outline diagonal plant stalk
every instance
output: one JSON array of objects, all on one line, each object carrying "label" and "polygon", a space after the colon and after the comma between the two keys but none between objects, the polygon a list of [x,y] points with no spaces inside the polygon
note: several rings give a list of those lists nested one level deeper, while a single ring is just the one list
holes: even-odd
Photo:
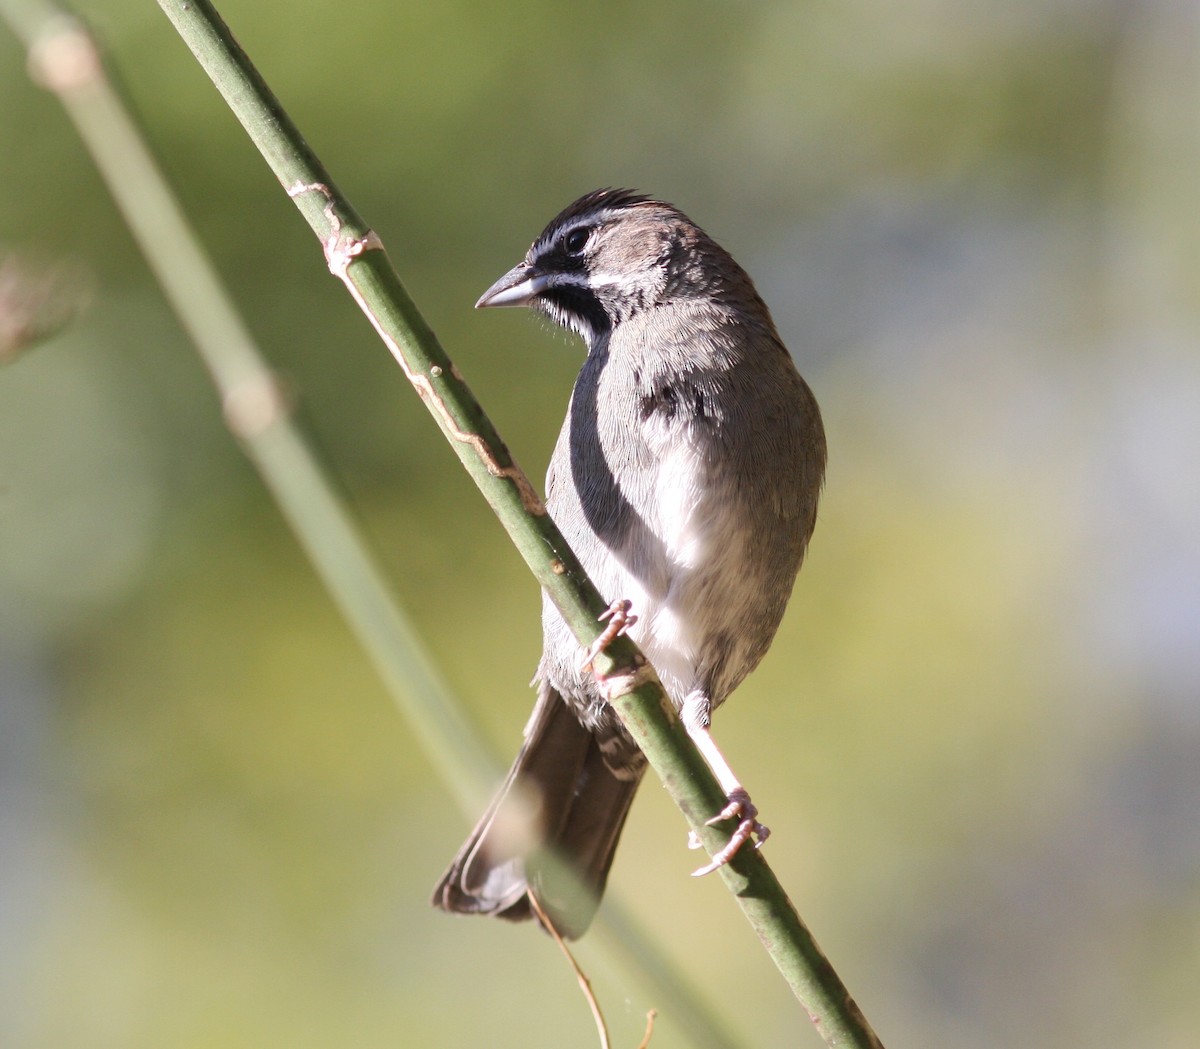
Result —
[{"label": "diagonal plant stalk", "polygon": [[[598,632],[595,619],[607,604],[588,581],[536,495],[403,288],[379,241],[343,198],[207,0],[160,0],[160,4],[225,98],[323,244],[330,269],[346,284],[417,390],[538,579],[582,643],[589,643]],[[880,1044],[758,851],[742,850],[720,874],[828,1045],[870,1047]],[[608,696],[710,854],[724,845],[725,835],[703,823],[725,801],[718,784],[690,742],[648,664],[628,639],[621,637],[597,663],[609,686]],[[272,384],[255,381],[256,375],[239,373],[225,407],[232,426],[250,443],[279,428],[284,408]]]},{"label": "diagonal plant stalk", "polygon": [[[425,403],[538,580],[580,642],[587,646],[598,633],[596,618],[608,605],[586,575],[471,392],[408,296],[377,235],[365,225],[339,191],[208,0],[158,0],[162,8],[246,130],[323,245],[330,270],[345,283]],[[801,919],[759,850],[743,849],[719,872],[775,963],[829,1046],[879,1047],[881,1043]],[[597,662],[609,699],[710,856],[724,846],[726,834],[704,823],[726,801],[717,781],[686,734],[652,669],[630,639],[620,636]]]},{"label": "diagonal plant stalk", "polygon": [[[503,771],[435,670],[408,617],[393,598],[371,554],[291,419],[272,375],[173,196],[133,120],[105,74],[96,43],[82,24],[49,0],[0,0],[0,15],[29,46],[31,74],[44,86],[56,92],[90,151],[170,303],[195,344],[223,400],[226,419],[259,472],[433,766],[451,788],[466,819],[476,818]],[[612,893],[596,919],[595,934],[611,965],[663,1007],[697,1045],[710,1049],[736,1049],[743,1044]]]}]

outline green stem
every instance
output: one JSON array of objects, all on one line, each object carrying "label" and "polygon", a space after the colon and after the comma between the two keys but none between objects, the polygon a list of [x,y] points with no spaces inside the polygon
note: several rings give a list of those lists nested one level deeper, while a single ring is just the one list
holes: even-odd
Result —
[{"label": "green stem", "polygon": [[[350,208],[208,0],[159,0],[160,5],[247,131],[324,246],[330,269],[344,281],[411,381],[538,580],[581,643],[589,645],[598,632],[596,618],[608,605],[583,571],[539,499],[402,286],[379,241]],[[720,872],[765,947],[829,1046],[879,1047],[879,1040],[820,950],[759,850],[743,849]],[[687,736],[659,682],[629,638],[620,637],[597,662],[598,672],[611,683],[608,697],[711,856],[727,841],[727,834],[705,825],[706,818],[725,804],[721,788]]]}]

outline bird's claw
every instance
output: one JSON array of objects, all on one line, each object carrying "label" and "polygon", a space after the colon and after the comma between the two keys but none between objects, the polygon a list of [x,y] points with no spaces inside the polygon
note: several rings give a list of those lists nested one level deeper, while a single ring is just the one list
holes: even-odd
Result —
[{"label": "bird's claw", "polygon": [[629,627],[637,622],[638,617],[631,612],[632,602],[627,599],[619,599],[612,602],[606,611],[598,617],[600,622],[608,621],[607,625],[601,633],[586,651],[583,659],[579,666],[581,673],[591,670],[595,660],[615,638],[625,633]]},{"label": "bird's claw", "polygon": [[[727,843],[713,856],[708,864],[692,872],[692,877],[700,877],[709,874],[730,862],[744,844],[754,838],[754,849],[760,848],[769,836],[771,830],[757,820],[758,810],[751,801],[748,793],[740,787],[728,795],[726,806],[717,814],[705,822],[707,827],[726,820],[738,818],[739,822]],[[699,847],[700,842],[694,831],[689,833],[689,848]]]}]

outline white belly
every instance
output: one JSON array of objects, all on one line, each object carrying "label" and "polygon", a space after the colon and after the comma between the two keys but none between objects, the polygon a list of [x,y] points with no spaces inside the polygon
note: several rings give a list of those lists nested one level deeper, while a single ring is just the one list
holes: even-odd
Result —
[{"label": "white belly", "polygon": [[737,578],[732,575],[740,561],[736,548],[743,540],[733,528],[736,508],[716,506],[709,492],[704,462],[695,446],[678,440],[660,461],[648,499],[639,500],[642,516],[659,541],[651,549],[623,550],[617,560],[623,565],[613,593],[630,600],[639,621],[628,631],[658,671],[669,694],[679,705],[687,694],[701,686],[705,667],[705,648],[714,641],[714,633],[726,626],[728,612],[723,599],[737,590]]}]

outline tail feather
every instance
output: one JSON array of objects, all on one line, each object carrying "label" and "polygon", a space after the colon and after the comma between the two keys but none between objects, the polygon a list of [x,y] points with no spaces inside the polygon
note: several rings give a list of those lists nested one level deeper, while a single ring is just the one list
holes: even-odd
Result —
[{"label": "tail feather", "polygon": [[[525,920],[533,916],[528,897],[531,885],[539,903],[561,934],[572,939],[583,934],[595,914],[640,776],[620,780],[609,770],[593,734],[583,727],[555,690],[543,683],[520,751],[502,787],[436,887],[432,904],[448,911],[486,914],[510,920]],[[558,873],[564,866],[571,876],[562,878]],[[549,852],[555,861],[539,860]]]}]

